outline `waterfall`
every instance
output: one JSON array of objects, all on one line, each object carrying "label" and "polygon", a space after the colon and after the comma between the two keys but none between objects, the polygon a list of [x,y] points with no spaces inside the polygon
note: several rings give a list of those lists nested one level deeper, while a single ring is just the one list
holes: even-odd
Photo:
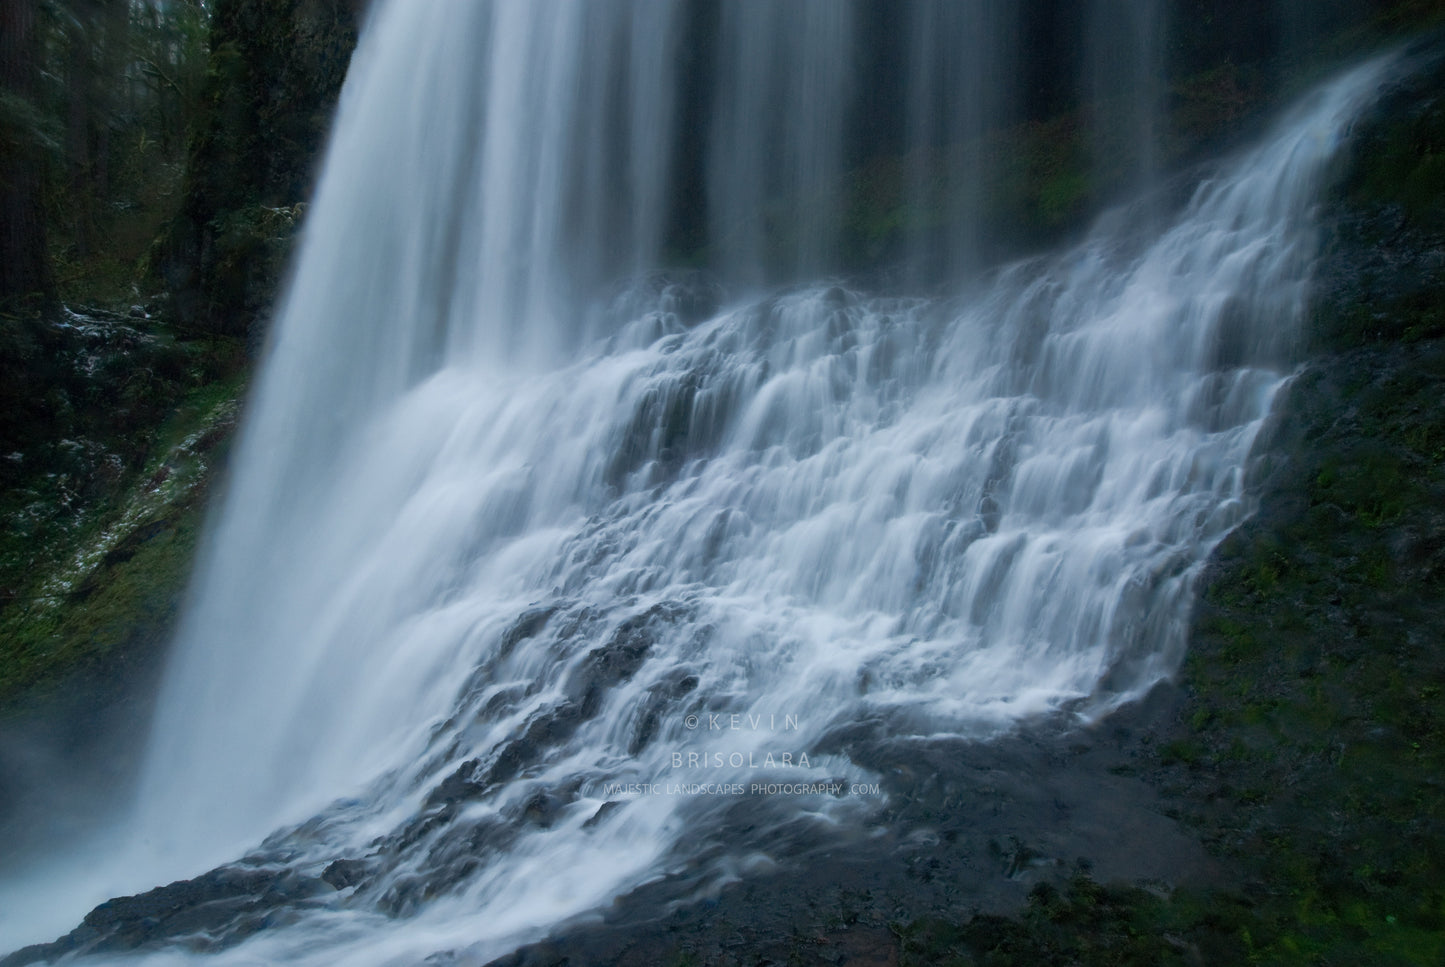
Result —
[{"label": "waterfall", "polygon": [[[709,169],[710,211],[714,223],[713,236],[723,253],[722,265],[730,277],[755,279],[767,276],[761,260],[784,260],[793,273],[819,272],[829,264],[827,247],[837,239],[837,214],[827,195],[842,175],[845,110],[852,78],[849,51],[853,38],[853,5],[826,0],[802,0],[784,5],[762,0],[741,0],[721,7],[718,93]],[[787,220],[781,251],[769,251],[762,220],[757,217],[774,197],[789,200],[780,210],[767,213],[775,221]]]},{"label": "waterfall", "polygon": [[1007,79],[1017,77],[1019,5],[1001,0],[963,4],[921,3],[912,5],[909,52],[908,142],[913,160],[909,172],[910,201],[914,212],[937,212],[951,229],[942,233],[924,233],[910,254],[912,265],[937,264],[953,267],[968,265],[980,258],[979,217],[983,205],[984,179],[989,163],[983,148],[983,138],[1013,114],[1017,92]]},{"label": "waterfall", "polygon": [[1158,150],[1162,135],[1159,124],[1163,100],[1165,13],[1163,0],[1147,0],[1123,5],[1103,0],[1094,0],[1089,11],[1091,41],[1088,45],[1088,71],[1096,112],[1103,116],[1094,124],[1095,150],[1101,164],[1121,164],[1136,182],[1148,182],[1159,174]]},{"label": "waterfall", "polygon": [[[347,83],[323,177],[175,647],[134,814],[123,827],[114,870],[60,904],[73,925],[90,902],[218,867],[339,876],[276,926],[211,956],[216,962],[395,963],[455,949],[483,961],[665,873],[716,883],[744,872],[761,847],[715,840],[727,810],[755,804],[763,824],[853,825],[882,806],[879,797],[831,793],[878,779],[850,756],[849,729],[864,722],[892,737],[985,740],[1050,719],[1090,720],[1138,696],[1179,667],[1196,576],[1213,547],[1251,510],[1244,479],[1252,443],[1294,364],[1315,244],[1310,211],[1337,144],[1386,72],[1377,62],[1317,90],[1254,149],[1202,176],[1189,202],[1141,231],[1129,208],[1107,214],[1075,245],[974,276],[963,290],[878,293],[828,275],[840,217],[829,186],[847,175],[862,7],[832,0],[691,5],[672,0],[503,3],[388,0],[373,11]],[[963,146],[1009,116],[1012,94],[988,81],[1018,55],[1008,4],[915,3],[899,34],[920,49],[897,83],[915,105],[899,117],[904,144]],[[705,204],[710,274],[662,270],[681,209]],[[709,105],[705,151],[683,150],[696,102]],[[707,82],[688,85],[685,49],[702,36]],[[706,794],[755,782],[803,789],[789,796]],[[1148,22],[1113,47],[1156,58]],[[951,176],[961,225],[973,207],[966,169]],[[1153,126],[1150,94],[1129,115],[1140,133]],[[703,191],[684,199],[690,155]],[[156,963],[190,957],[161,946]]]}]

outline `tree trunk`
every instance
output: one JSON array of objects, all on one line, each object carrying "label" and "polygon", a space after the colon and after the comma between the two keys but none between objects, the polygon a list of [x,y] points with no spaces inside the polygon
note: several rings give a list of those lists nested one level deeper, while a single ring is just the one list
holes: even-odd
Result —
[{"label": "tree trunk", "polygon": [[[47,310],[55,305],[54,279],[48,256],[42,206],[40,170],[42,159],[34,134],[14,115],[0,131],[0,307],[11,308],[26,302]],[[35,90],[38,62],[37,0],[5,0],[0,3],[0,93],[25,104],[31,101]]]}]

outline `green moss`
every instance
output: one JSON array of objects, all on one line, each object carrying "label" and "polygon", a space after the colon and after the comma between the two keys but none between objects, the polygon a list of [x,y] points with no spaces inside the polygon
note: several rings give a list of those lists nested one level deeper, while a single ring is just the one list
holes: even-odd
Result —
[{"label": "green moss", "polygon": [[1196,764],[1201,760],[1202,750],[1197,743],[1184,739],[1169,742],[1160,747],[1159,754],[1161,761],[1167,764],[1178,763],[1189,765]]},{"label": "green moss", "polygon": [[127,661],[129,648],[146,653],[157,647],[170,624],[185,584],[200,524],[201,509],[193,504],[147,522],[109,552],[74,591],[59,601],[41,600],[28,607],[9,609],[0,621],[0,633],[8,642],[0,674],[0,703],[28,689],[58,681],[85,663]]},{"label": "green moss", "polygon": [[[1088,147],[1081,138],[1079,116],[1071,114],[1043,122],[1025,122],[966,142],[920,151],[908,157],[880,157],[848,175],[839,193],[844,207],[841,244],[844,263],[856,269],[903,256],[910,245],[932,246],[936,241],[975,236],[1001,252],[1038,245],[1079,224],[1096,198],[1100,185],[1098,173],[1091,170]],[[978,180],[961,186],[956,179],[959,171],[978,172]],[[783,228],[793,222],[778,219]]]},{"label": "green moss", "polygon": [[30,364],[38,392],[45,387],[39,403],[20,413],[25,419],[8,440],[20,455],[1,465],[0,501],[0,607],[25,598],[38,576],[53,571],[104,527],[106,519],[118,513],[138,476],[156,472],[146,464],[175,445],[225,397],[238,393],[244,356],[231,340],[176,341],[163,330],[147,332],[106,324],[85,341],[72,346],[63,341],[41,351],[42,362]]},{"label": "green moss", "polygon": [[1090,197],[1091,181],[1087,173],[1081,170],[1063,170],[1055,173],[1043,181],[1038,190],[1036,204],[1037,216],[1042,224],[1053,227],[1065,224],[1077,217]]},{"label": "green moss", "polygon": [[1172,152],[1179,156],[1191,152],[1200,144],[1210,142],[1235,129],[1259,109],[1263,90],[1258,72],[1232,62],[1227,62],[1178,80],[1170,91],[1170,132]]},{"label": "green moss", "polygon": [[[1445,681],[1445,658],[1434,645],[1445,632],[1445,598],[1434,549],[1442,537],[1432,512],[1445,492],[1445,470],[1437,452],[1445,411],[1435,389],[1445,346],[1384,353],[1365,351],[1324,364],[1315,377],[1299,380],[1287,405],[1296,423],[1295,449],[1268,484],[1261,513],[1234,537],[1205,595],[1185,673],[1199,709],[1188,717],[1188,738],[1162,744],[1158,762],[1170,769],[1187,768],[1201,800],[1226,798],[1235,805],[1226,818],[1197,819],[1205,838],[1232,843],[1226,853],[1270,886],[1255,898],[1258,922],[1250,927],[1252,959],[1258,963],[1425,964],[1441,962],[1442,890],[1445,874],[1445,788],[1435,777],[1445,774],[1445,745],[1435,701]],[[1309,523],[1323,509],[1328,527]]]},{"label": "green moss", "polygon": [[1433,112],[1411,123],[1392,126],[1377,139],[1363,164],[1353,189],[1362,202],[1397,204],[1411,223],[1436,227],[1445,219],[1445,144],[1441,143],[1442,119]]},{"label": "green moss", "polygon": [[243,376],[233,371],[227,378],[204,384],[182,398],[165,421],[147,437],[157,441],[150,455],[109,494],[101,494],[68,517],[59,515],[36,533],[12,526],[4,533],[5,560],[23,567],[28,580],[19,586],[0,617],[0,709],[17,706],[87,666],[126,665],[152,655],[162,644],[184,587],[197,540],[207,488],[234,426]]},{"label": "green moss", "polygon": [[1110,887],[1078,875],[1061,890],[1042,884],[1031,892],[1027,909],[1017,919],[980,915],[962,923],[945,918],[927,918],[894,928],[900,939],[900,966],[952,964],[994,967],[1073,965],[1160,965],[1200,963],[1243,963],[1249,961],[1252,931],[1265,929],[1239,900],[1227,895],[1203,896],[1181,892],[1163,896],[1137,887]]}]

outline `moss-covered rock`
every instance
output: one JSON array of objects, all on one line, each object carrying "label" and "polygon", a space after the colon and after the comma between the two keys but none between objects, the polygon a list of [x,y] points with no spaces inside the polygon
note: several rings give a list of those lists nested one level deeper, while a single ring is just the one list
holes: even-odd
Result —
[{"label": "moss-covered rock", "polygon": [[1259,514],[1226,541],[1213,561],[1185,673],[1194,700],[1175,732],[1191,754],[1163,760],[1159,779],[1180,798],[1182,814],[1219,850],[1249,872],[1267,929],[1254,930],[1264,962],[1439,963],[1445,952],[1445,717],[1438,712],[1445,674],[1445,495],[1445,407],[1437,390],[1445,376],[1445,343],[1433,340],[1416,346],[1361,349],[1317,362],[1290,390]]},{"label": "moss-covered rock", "polygon": [[0,712],[33,698],[36,687],[61,681],[87,663],[124,660],[128,648],[158,649],[185,584],[205,496],[235,420],[245,355],[236,340],[178,340],[164,329],[131,325],[127,320],[71,313],[62,325],[36,324],[39,337],[54,344],[44,353],[55,371],[40,415],[26,426],[35,432],[9,438],[0,500]]}]

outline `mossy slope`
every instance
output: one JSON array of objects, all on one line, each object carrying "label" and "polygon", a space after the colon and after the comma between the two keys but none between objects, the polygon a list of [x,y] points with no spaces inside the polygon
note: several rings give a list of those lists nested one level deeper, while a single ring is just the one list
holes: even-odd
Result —
[{"label": "mossy slope", "polygon": [[[243,357],[234,341],[179,343],[163,331],[145,332],[110,319],[88,322],[93,352],[72,357],[77,373],[64,382],[62,441],[28,440],[12,461],[4,497],[4,528],[0,535],[0,573],[6,597],[0,612],[0,716],[32,706],[79,673],[112,677],[119,697],[128,665],[150,667],[159,653],[187,578],[208,492],[234,426],[243,382]],[[125,399],[134,380],[116,378],[109,370],[145,376],[145,409],[153,423],[116,419],[116,396]],[[94,403],[76,408],[74,399],[94,394]]]}]

